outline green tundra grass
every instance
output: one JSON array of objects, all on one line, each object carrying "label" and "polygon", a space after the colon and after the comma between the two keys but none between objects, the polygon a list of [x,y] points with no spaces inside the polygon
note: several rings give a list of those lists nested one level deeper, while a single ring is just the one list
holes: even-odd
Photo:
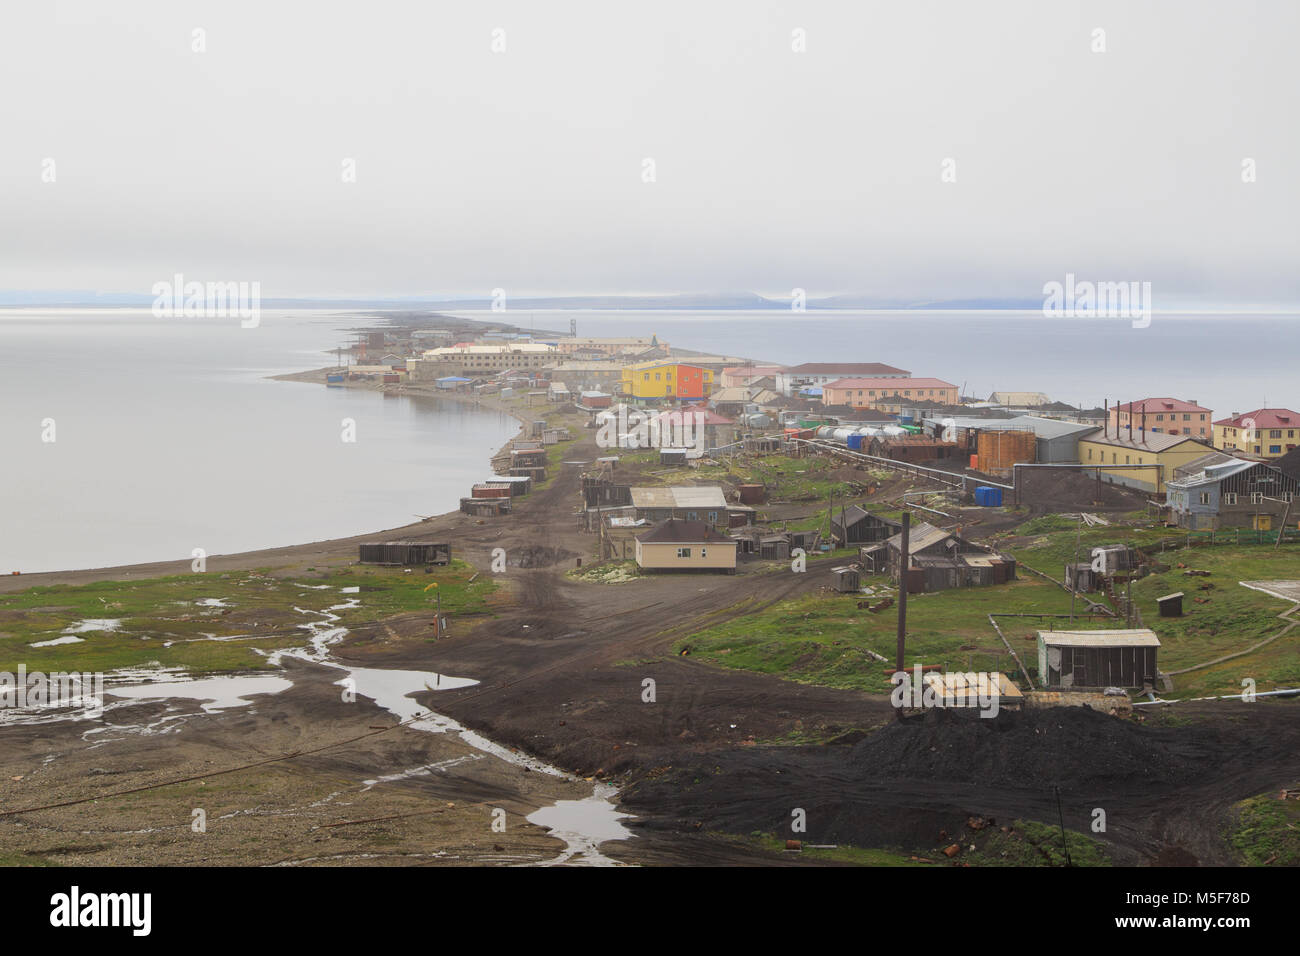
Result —
[{"label": "green tundra grass", "polygon": [[[1159,660],[1163,672],[1183,670],[1248,648],[1283,629],[1287,622],[1278,618],[1291,604],[1240,585],[1241,580],[1300,579],[1300,548],[1221,544],[1169,551],[1162,558],[1171,569],[1136,581],[1132,591],[1145,625],[1155,631],[1162,643]],[[715,665],[772,673],[796,681],[887,693],[886,665],[872,659],[869,650],[894,660],[897,616],[896,607],[876,614],[857,608],[858,596],[817,593],[748,613],[746,604],[734,608],[730,619],[677,642],[676,649]],[[988,614],[1070,614],[1070,594],[1023,569],[1017,581],[1002,586],[960,589],[908,597],[906,664],[941,664],[951,669],[1016,669],[988,620]],[[1172,698],[1241,693],[1243,679],[1252,678],[1258,691],[1300,686],[1300,630],[1299,626],[1280,639],[1241,658],[1175,676]],[[1031,519],[1002,545],[1019,560],[1059,579],[1075,551],[1076,523],[1056,516]],[[1000,618],[1000,624],[1025,667],[1036,668],[1036,630],[1070,628],[1068,619]],[[1161,529],[1113,527],[1083,530],[1081,554],[1085,560],[1094,545],[1150,542],[1168,534]],[[1186,593],[1183,618],[1160,618],[1155,598],[1180,590]],[[1079,617],[1075,629],[1122,627],[1124,623],[1096,615]],[[865,576],[863,583],[879,592],[868,600],[897,595],[885,576]],[[1177,564],[1211,572],[1209,577],[1188,577]]]},{"label": "green tundra grass", "polygon": [[[342,626],[355,626],[405,612],[432,610],[436,593],[425,588],[437,581],[445,616],[463,617],[490,613],[489,597],[497,586],[484,575],[469,583],[474,568],[455,560],[450,567],[437,567],[429,574],[397,568],[359,567],[313,576],[283,578],[256,571],[181,575],[134,581],[102,582],[88,585],[36,587],[0,597],[0,671],[15,672],[21,662],[30,671],[104,671],[153,664],[183,668],[194,673],[266,668],[263,652],[305,645],[307,635],[300,625],[321,619],[315,612],[356,600],[359,606],[334,610]],[[88,630],[78,634],[84,641],[35,648],[32,644],[57,639],[87,620],[120,621],[115,630]],[[225,606],[207,606],[198,602],[216,599]]]}]

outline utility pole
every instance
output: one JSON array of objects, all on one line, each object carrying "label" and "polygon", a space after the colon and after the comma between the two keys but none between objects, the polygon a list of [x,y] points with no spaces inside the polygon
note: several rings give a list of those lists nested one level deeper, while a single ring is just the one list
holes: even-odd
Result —
[{"label": "utility pole", "polygon": [[439,640],[442,635],[442,622],[440,589],[436,581],[429,585],[424,589],[426,593],[430,590],[434,590],[436,598],[435,636],[435,640]]},{"label": "utility pole", "polygon": [[904,510],[902,517],[900,577],[899,584],[897,637],[896,654],[896,671],[905,671],[905,638],[908,564],[909,560],[910,512]]}]

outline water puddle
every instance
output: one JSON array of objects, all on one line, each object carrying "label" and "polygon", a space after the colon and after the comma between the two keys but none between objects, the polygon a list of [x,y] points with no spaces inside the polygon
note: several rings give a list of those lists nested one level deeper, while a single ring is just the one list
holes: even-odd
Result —
[{"label": "water puddle", "polygon": [[34,648],[41,647],[45,647],[73,643],[84,642],[84,638],[69,634],[65,636],[49,640],[31,643],[29,646]]},{"label": "water puddle", "polygon": [[260,694],[275,694],[292,687],[292,682],[283,677],[272,675],[216,676],[202,679],[164,680],[137,685],[115,685],[105,688],[107,695],[135,700],[181,699],[201,702],[202,709],[209,714],[231,708],[246,706],[251,703],[250,697]]},{"label": "water puddle", "polygon": [[86,619],[64,629],[63,634],[79,634],[91,632],[112,632],[118,630],[123,622],[119,619]]},{"label": "water puddle", "polygon": [[620,864],[599,852],[599,845],[605,841],[626,839],[634,835],[620,821],[633,816],[617,811],[613,802],[618,790],[611,786],[597,783],[591,796],[582,800],[558,801],[551,806],[541,808],[525,818],[533,824],[550,828],[551,835],[565,841],[566,849],[556,858],[537,865],[550,866],[576,862],[594,866],[615,866]]},{"label": "water puddle", "polygon": [[[272,666],[278,666],[286,656],[338,669],[344,675],[334,683],[373,701],[412,729],[432,733],[453,733],[482,755],[466,755],[364,781],[366,790],[378,784],[431,775],[488,756],[556,778],[569,779],[570,775],[540,760],[509,749],[418,703],[411,695],[427,690],[453,690],[477,685],[477,680],[423,671],[357,667],[330,659],[330,648],[349,633],[336,612],[358,607],[361,599],[355,597],[320,611],[294,607],[295,611],[318,619],[298,625],[308,634],[308,646],[261,653]],[[191,679],[180,669],[155,665],[113,672],[106,681],[105,695],[120,699],[104,705],[104,713],[142,701],[197,701],[207,714],[250,705],[255,695],[279,693],[291,687],[293,681],[275,674],[230,675]],[[597,783],[590,797],[579,800],[560,800],[527,816],[528,821],[546,828],[567,846],[556,858],[529,865],[620,865],[599,852],[601,842],[630,838],[633,834],[620,821],[631,816],[615,810],[616,787]],[[178,729],[194,714],[170,705],[166,714],[148,724],[128,725],[107,724],[87,730],[82,739],[112,732],[127,734],[164,734]],[[71,642],[78,633],[116,630],[121,621],[109,619],[82,621],[65,630],[63,637],[40,645]],[[210,598],[196,603],[211,607],[225,607],[224,599]],[[85,719],[89,716],[84,710],[52,719]],[[335,858],[317,857],[280,864],[293,865]],[[98,746],[123,738],[106,736],[93,745]],[[350,857],[364,860],[381,854],[354,854]],[[342,593],[357,594],[360,588],[341,588]]]}]

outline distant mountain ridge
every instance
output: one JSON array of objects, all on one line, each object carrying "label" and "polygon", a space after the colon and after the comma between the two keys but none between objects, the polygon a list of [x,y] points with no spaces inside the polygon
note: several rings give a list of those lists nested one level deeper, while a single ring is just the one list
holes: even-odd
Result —
[{"label": "distant mountain ridge", "polygon": [[[792,301],[748,292],[731,293],[686,293],[663,295],[598,295],[506,298],[509,310],[589,310],[594,311],[647,310],[790,311]],[[1042,298],[967,298],[921,301],[856,294],[842,294],[805,300],[807,311],[830,310],[1017,310],[1042,308]],[[262,298],[263,308],[376,309],[416,308],[446,311],[492,309],[492,297],[454,298],[409,296],[376,297]],[[151,308],[154,296],[132,293],[108,293],[83,290],[0,290],[0,307]]]}]

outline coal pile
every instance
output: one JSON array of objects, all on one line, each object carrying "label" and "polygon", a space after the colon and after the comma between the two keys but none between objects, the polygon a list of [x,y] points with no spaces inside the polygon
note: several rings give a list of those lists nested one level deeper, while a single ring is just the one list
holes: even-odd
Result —
[{"label": "coal pile", "polygon": [[1145,779],[1167,785],[1194,780],[1215,751],[1208,741],[1196,741],[1170,731],[1152,730],[1081,707],[1001,712],[996,718],[981,718],[975,710],[933,709],[918,717],[893,723],[853,746],[850,765],[876,777],[914,778],[1012,788],[1042,783],[1088,788],[1120,781],[1129,785]]},{"label": "coal pile", "polygon": [[1019,501],[1033,514],[1099,510],[1106,511],[1130,511],[1145,508],[1146,497],[1141,492],[1107,482],[1104,477],[1099,486],[1094,473],[1071,469],[1028,468],[1019,470]]}]

